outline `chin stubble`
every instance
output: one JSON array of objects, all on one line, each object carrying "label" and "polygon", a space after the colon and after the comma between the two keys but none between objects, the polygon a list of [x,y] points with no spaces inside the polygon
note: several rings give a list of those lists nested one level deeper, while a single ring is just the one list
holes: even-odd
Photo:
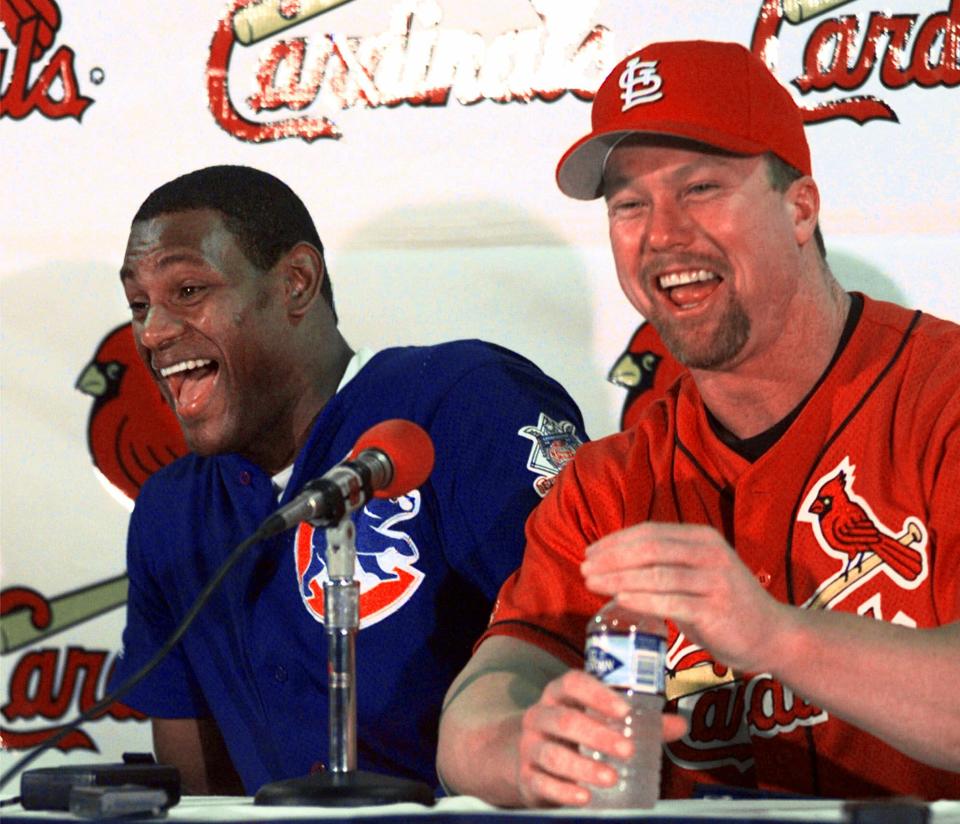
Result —
[{"label": "chin stubble", "polygon": [[731,301],[723,314],[718,326],[712,334],[704,335],[695,327],[661,316],[648,318],[660,335],[667,348],[679,362],[688,368],[708,370],[718,368],[728,363],[740,353],[749,338],[751,321],[738,301]]}]

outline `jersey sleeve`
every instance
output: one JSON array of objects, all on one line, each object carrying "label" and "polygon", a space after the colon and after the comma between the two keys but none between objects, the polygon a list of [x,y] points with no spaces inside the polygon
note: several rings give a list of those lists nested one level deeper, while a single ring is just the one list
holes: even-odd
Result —
[{"label": "jersey sleeve", "polygon": [[[165,644],[176,628],[177,624],[157,580],[156,565],[163,555],[163,547],[152,536],[156,531],[151,529],[144,511],[148,509],[149,487],[148,483],[142,489],[130,522],[127,546],[127,572],[129,580],[126,626],[123,633],[123,646],[111,676],[109,689],[115,689],[141,669]],[[209,711],[180,647],[177,643],[144,678],[120,699],[123,703],[152,717],[169,718],[192,718],[209,716]]]},{"label": "jersey sleeve", "polygon": [[960,621],[960,398],[953,405],[955,414],[953,427],[943,440],[943,448],[938,458],[930,510],[930,529],[936,554],[933,558],[933,593],[938,621],[942,624]]},{"label": "jersey sleeve", "polygon": [[894,489],[916,489],[915,498],[923,498],[927,510],[921,514],[927,526],[933,612],[938,625],[960,621],[960,391],[960,327],[926,314],[919,320],[912,347],[907,350],[909,361],[899,386],[891,423],[892,457],[890,482]]},{"label": "jersey sleeve", "polygon": [[586,548],[604,535],[622,527],[627,516],[617,456],[632,436],[618,435],[585,446],[560,476],[556,485],[532,514],[525,527],[526,545],[522,566],[503,584],[487,630],[478,643],[492,635],[507,635],[536,645],[573,667],[582,667],[587,624],[607,599],[586,590],[580,568]]},{"label": "jersey sleeve", "polygon": [[579,409],[563,388],[528,361],[505,353],[481,362],[457,378],[438,405],[430,430],[436,451],[435,468],[430,480],[437,494],[442,548],[448,563],[492,603],[504,579],[519,566],[523,551],[523,528],[529,514],[555,480],[557,473],[587,438]]}]

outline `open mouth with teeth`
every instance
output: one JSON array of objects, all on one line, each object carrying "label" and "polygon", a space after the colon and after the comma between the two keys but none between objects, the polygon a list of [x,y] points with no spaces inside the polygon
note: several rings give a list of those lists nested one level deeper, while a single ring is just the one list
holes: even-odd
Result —
[{"label": "open mouth with teeth", "polygon": [[704,301],[715,291],[722,281],[721,277],[715,272],[705,269],[697,269],[670,273],[660,276],[657,282],[660,289],[669,299],[673,304],[682,309],[692,309]]},{"label": "open mouth with teeth", "polygon": [[177,415],[189,415],[210,393],[218,368],[217,362],[210,359],[192,359],[182,361],[160,369],[159,374],[166,384],[172,397]]}]

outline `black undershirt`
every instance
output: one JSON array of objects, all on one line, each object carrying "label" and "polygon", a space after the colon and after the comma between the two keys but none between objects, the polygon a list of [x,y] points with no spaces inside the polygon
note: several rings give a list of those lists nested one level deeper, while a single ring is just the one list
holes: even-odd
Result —
[{"label": "black undershirt", "polygon": [[707,408],[706,413],[708,421],[715,435],[727,446],[739,455],[752,463],[758,459],[776,443],[800,413],[807,402],[829,373],[845,348],[851,337],[863,310],[863,297],[858,293],[851,293],[851,306],[838,345],[829,364],[814,386],[801,401],[785,418],[759,434],[743,439],[737,437],[723,426]]}]

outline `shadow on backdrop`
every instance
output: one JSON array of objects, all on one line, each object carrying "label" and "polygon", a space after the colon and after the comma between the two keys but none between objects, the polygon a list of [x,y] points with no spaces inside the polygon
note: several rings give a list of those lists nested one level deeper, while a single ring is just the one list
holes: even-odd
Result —
[{"label": "shadow on backdrop", "polygon": [[[327,254],[343,333],[354,347],[367,346],[375,349],[393,345],[423,344],[474,337],[500,344],[527,357],[560,382],[580,405],[589,432],[593,438],[615,430],[620,399],[615,388],[605,385],[607,365],[596,358],[593,283],[584,259],[549,227],[516,205],[497,201],[456,201],[392,209],[373,216]],[[619,291],[612,269],[603,286]],[[621,331],[625,340],[630,330]]]},{"label": "shadow on backdrop", "polygon": [[909,301],[892,277],[873,265],[850,253],[831,249],[828,245],[828,262],[835,276],[847,291],[860,291],[874,298],[909,307]]}]

